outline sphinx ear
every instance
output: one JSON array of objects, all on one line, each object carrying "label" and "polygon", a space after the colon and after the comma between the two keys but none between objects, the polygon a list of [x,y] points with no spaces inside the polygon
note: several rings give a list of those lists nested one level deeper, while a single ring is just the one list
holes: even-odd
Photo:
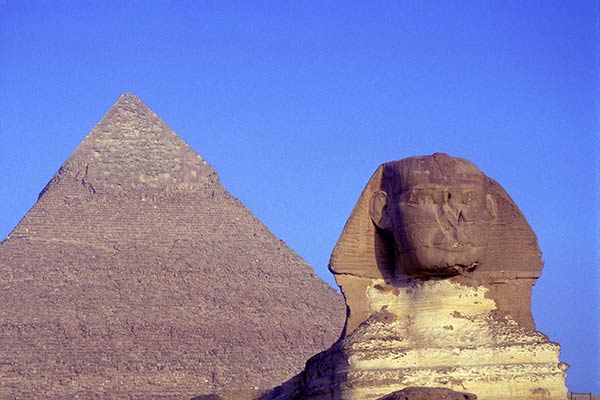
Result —
[{"label": "sphinx ear", "polygon": [[387,193],[384,191],[379,191],[374,193],[371,200],[370,209],[370,216],[374,224],[381,229],[385,230],[390,231],[392,230],[391,221],[389,214],[387,205],[388,205]]},{"label": "sphinx ear", "polygon": [[491,194],[487,194],[486,197],[486,204],[487,208],[491,215],[493,219],[497,218],[498,214],[498,212],[497,203],[495,199]]}]

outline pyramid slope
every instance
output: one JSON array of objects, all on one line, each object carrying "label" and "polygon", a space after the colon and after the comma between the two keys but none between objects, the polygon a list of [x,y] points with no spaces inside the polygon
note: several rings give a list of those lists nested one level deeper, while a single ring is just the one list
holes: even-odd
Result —
[{"label": "pyramid slope", "polygon": [[315,275],[314,271],[222,187],[214,170],[207,164],[134,95],[123,95],[68,159],[41,194],[38,201],[0,247],[0,309],[3,316],[0,329],[0,353],[3,357],[0,369],[0,398],[29,397],[43,393],[56,398],[189,398],[200,393],[273,386],[301,370],[305,359],[336,341],[344,319],[344,305],[339,295]]}]

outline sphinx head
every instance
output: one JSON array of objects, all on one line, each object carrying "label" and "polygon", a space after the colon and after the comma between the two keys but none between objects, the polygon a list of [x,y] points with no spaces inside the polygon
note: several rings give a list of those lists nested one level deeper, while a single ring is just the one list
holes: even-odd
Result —
[{"label": "sphinx head", "polygon": [[496,301],[499,310],[507,313],[524,326],[534,327],[530,311],[531,287],[540,275],[543,266],[536,236],[516,204],[498,183],[485,175],[472,162],[438,153],[433,155],[413,157],[381,164],[368,181],[355,206],[332,253],[329,266],[346,299],[348,311],[347,332],[351,332],[371,315],[375,306],[367,296],[368,288],[374,285],[383,285],[384,290],[400,290],[406,283],[405,277],[426,279],[438,277],[469,285],[484,285],[490,297]]},{"label": "sphinx head", "polygon": [[431,156],[413,157],[384,164],[381,179],[381,190],[373,193],[370,206],[370,215],[373,222],[380,230],[388,233],[388,237],[393,237],[395,258],[395,274],[413,276],[450,276],[472,272],[483,262],[487,248],[491,224],[497,213],[495,198],[487,191],[486,178],[475,165],[465,160],[451,157],[445,154],[437,153]]}]

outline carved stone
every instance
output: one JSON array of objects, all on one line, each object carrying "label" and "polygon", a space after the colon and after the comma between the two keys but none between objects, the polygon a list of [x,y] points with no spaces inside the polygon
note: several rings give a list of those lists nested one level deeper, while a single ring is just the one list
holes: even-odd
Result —
[{"label": "carved stone", "polygon": [[534,328],[530,307],[531,288],[540,275],[543,264],[535,235],[515,203],[499,184],[483,174],[469,161],[438,153],[431,156],[414,157],[382,164],[371,178],[356,205],[331,255],[330,268],[345,296],[349,311],[347,324],[348,334],[370,315],[365,289],[373,279],[396,279],[455,276],[455,281],[470,285],[486,285],[489,290],[488,296],[497,302],[498,309],[509,314],[524,327]]},{"label": "carved stone", "polygon": [[565,372],[567,365],[558,361],[559,346],[536,330],[530,310],[531,288],[541,273],[542,263],[536,237],[517,206],[500,185],[483,174],[470,162],[443,154],[413,157],[380,165],[361,195],[332,254],[329,266],[346,299],[347,313],[345,332],[335,346],[309,359],[304,372],[263,396],[262,400],[305,399],[377,399],[389,393],[409,387],[441,387],[457,391],[474,393],[482,400],[566,399]]}]

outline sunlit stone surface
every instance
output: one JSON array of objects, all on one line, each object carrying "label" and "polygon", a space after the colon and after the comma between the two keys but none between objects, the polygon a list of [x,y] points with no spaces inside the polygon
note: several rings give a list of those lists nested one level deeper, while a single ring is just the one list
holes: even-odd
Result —
[{"label": "sunlit stone surface", "polygon": [[345,334],[334,346],[310,359],[303,373],[264,395],[261,399],[376,399],[407,387],[437,387],[475,394],[481,400],[497,400],[566,399],[565,372],[567,365],[559,361],[559,346],[536,330],[530,311],[531,288],[541,273],[542,263],[536,237],[516,205],[500,185],[483,174],[470,162],[443,154],[435,154],[387,163],[378,168],[361,195],[332,254],[330,267],[346,299],[347,315]]}]

